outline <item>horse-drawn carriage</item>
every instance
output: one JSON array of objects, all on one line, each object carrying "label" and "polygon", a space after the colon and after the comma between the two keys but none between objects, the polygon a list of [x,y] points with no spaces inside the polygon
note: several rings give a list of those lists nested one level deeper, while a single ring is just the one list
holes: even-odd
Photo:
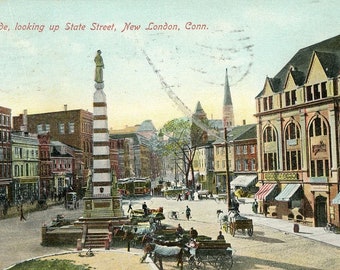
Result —
[{"label": "horse-drawn carriage", "polygon": [[198,242],[195,257],[189,257],[189,263],[190,269],[197,269],[197,265],[201,269],[205,269],[209,265],[216,269],[220,270],[225,269],[231,269],[233,264],[232,252],[231,245],[224,240],[202,240]]},{"label": "horse-drawn carriage", "polygon": [[229,215],[224,215],[222,218],[222,229],[226,232],[230,231],[230,233],[234,238],[236,230],[241,230],[244,234],[246,230],[249,236],[253,236],[253,224],[252,219],[242,216],[237,212],[235,211],[231,211],[227,214]]},{"label": "horse-drawn carriage", "polygon": [[221,270],[223,269],[230,270],[233,264],[232,251],[230,243],[226,243],[225,240],[211,240],[211,238],[203,235],[199,235],[196,241],[190,240],[189,235],[185,234],[179,236],[169,231],[165,230],[163,235],[161,231],[151,237],[148,238],[149,242],[144,244],[144,254],[141,259],[143,263],[148,253],[155,263],[159,262],[159,269],[163,270],[163,259],[169,260],[169,258],[175,258],[177,262],[177,266],[181,266],[183,270],[183,262],[187,260],[189,269],[216,269]]},{"label": "horse-drawn carriage", "polygon": [[147,214],[146,216],[143,209],[137,209],[131,210],[130,215],[132,222],[132,223],[136,224],[140,222],[149,222],[151,218],[152,219],[157,223],[160,223],[162,219],[163,221],[165,218],[165,217],[163,213],[163,207],[160,207],[156,209],[148,209]]}]

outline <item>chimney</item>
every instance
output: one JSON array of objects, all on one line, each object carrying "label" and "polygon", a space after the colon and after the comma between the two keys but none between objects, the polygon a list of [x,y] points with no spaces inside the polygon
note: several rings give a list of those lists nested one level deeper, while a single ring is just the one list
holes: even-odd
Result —
[{"label": "chimney", "polygon": [[244,118],[243,123],[243,125],[246,125],[246,120]]},{"label": "chimney", "polygon": [[64,107],[64,111],[67,111],[67,104],[65,104]]}]

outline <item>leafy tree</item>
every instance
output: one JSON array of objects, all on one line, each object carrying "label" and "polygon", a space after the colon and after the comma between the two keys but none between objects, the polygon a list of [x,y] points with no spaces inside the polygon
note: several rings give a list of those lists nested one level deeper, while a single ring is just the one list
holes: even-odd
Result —
[{"label": "leafy tree", "polygon": [[[182,160],[184,165],[178,167],[185,177],[186,185],[188,187],[194,187],[194,177],[193,162],[197,146],[202,145],[203,137],[206,136],[206,132],[205,132],[196,125],[193,126],[191,120],[184,118],[178,118],[170,121],[165,124],[161,130],[161,132],[166,138],[165,142],[163,146],[163,155],[168,158],[173,158],[176,160]],[[189,175],[190,171],[193,179],[193,183],[189,183]]]}]

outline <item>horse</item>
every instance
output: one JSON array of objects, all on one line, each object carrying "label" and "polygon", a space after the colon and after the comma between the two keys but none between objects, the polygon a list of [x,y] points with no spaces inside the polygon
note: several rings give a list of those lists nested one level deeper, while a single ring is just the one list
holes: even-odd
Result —
[{"label": "horse", "polygon": [[168,258],[172,257],[176,258],[177,263],[177,267],[180,266],[180,269],[183,270],[183,248],[176,246],[165,246],[154,243],[147,243],[144,248],[144,255],[141,257],[140,262],[143,263],[147,256],[148,255],[152,253],[154,254],[154,260],[152,260],[156,263],[158,259],[159,263],[159,270],[163,270],[163,266],[162,262],[163,258]]},{"label": "horse", "polygon": [[128,251],[130,248],[131,243],[133,245],[131,246],[136,246],[138,242],[142,242],[142,240],[145,235],[149,235],[153,234],[153,230],[151,228],[147,227],[137,227],[123,225],[114,229],[113,230],[113,235],[118,238],[119,238],[123,241],[127,241],[127,245]]}]

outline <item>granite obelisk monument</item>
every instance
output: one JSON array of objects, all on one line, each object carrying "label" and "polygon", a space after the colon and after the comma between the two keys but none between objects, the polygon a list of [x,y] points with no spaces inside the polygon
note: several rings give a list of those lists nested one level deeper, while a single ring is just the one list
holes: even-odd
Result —
[{"label": "granite obelisk monument", "polygon": [[95,69],[95,92],[93,98],[93,170],[89,180],[87,193],[84,199],[84,216],[87,218],[104,218],[119,217],[123,216],[121,196],[117,193],[117,184],[110,166],[110,156],[109,139],[108,124],[107,109],[106,96],[104,92],[104,83],[103,76],[104,62],[100,50],[98,50],[94,60],[96,66]]}]

